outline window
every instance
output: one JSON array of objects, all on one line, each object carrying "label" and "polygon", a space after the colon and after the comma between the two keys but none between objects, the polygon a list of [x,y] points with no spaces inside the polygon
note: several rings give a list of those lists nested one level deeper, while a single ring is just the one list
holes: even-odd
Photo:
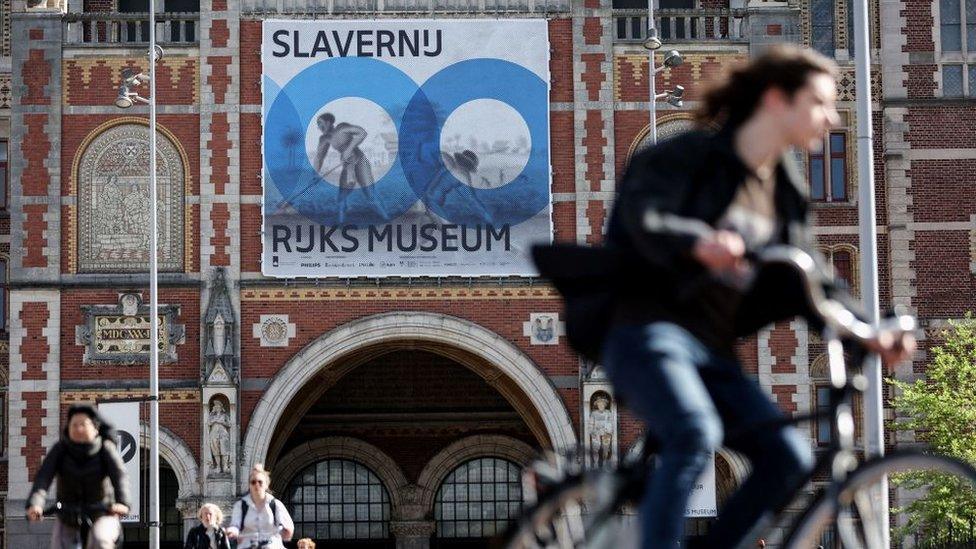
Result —
[{"label": "window", "polygon": [[0,208],[7,208],[8,184],[8,140],[0,140]]},{"label": "window", "polygon": [[962,97],[964,94],[963,75],[963,66],[958,64],[951,65],[943,65],[942,69],[943,89],[943,97]]},{"label": "window", "polygon": [[436,536],[440,538],[484,538],[503,534],[511,521],[520,514],[522,499],[520,468],[516,464],[497,458],[478,458],[461,465],[448,475],[436,494],[435,504]]},{"label": "window", "polygon": [[295,526],[294,540],[306,537],[319,540],[376,540],[390,538],[389,525],[391,506],[387,489],[373,472],[359,463],[343,459],[325,459],[304,469],[291,481],[285,493]]},{"label": "window", "polygon": [[857,290],[856,249],[852,246],[843,244],[830,247],[823,247],[819,248],[828,266],[832,271],[837,280],[847,286],[852,294],[856,294]]},{"label": "window", "polygon": [[809,161],[810,196],[813,201],[828,202],[842,202],[847,201],[847,156],[846,147],[847,137],[846,132],[831,132],[824,141],[823,150],[810,154]]},{"label": "window", "polygon": [[830,410],[830,395],[831,389],[829,385],[816,385],[816,411],[818,415],[823,414],[823,417],[818,418],[816,426],[816,442],[818,446],[825,446],[830,444],[832,439],[832,429],[831,420],[828,415]]},{"label": "window", "polygon": [[829,377],[829,361],[827,355],[823,354],[817,357],[810,365],[810,379],[812,403],[811,410],[818,415],[818,419],[812,424],[813,440],[816,446],[826,446],[831,443],[833,435],[831,417],[829,417],[831,388]]},{"label": "window", "polygon": [[940,26],[941,46],[943,52],[960,52],[962,43],[961,22],[961,0],[940,0]]},{"label": "window", "polygon": [[829,57],[834,57],[835,53],[834,32],[835,19],[834,14],[834,0],[812,0],[811,5],[811,44],[814,49],[823,54]]},{"label": "window", "polygon": [[976,61],[973,56],[976,52],[976,0],[939,0],[940,59],[943,97],[951,98],[976,96]]},{"label": "window", "polygon": [[850,289],[854,287],[852,258],[850,251],[844,250],[837,250],[832,253],[829,258],[837,278],[845,282]]}]

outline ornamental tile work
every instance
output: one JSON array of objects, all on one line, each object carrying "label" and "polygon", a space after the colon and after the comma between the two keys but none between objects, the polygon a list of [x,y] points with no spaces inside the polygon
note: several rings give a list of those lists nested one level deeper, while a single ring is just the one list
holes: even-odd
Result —
[{"label": "ornamental tile work", "polygon": [[[144,271],[148,269],[148,245],[150,221],[148,135],[148,127],[137,124],[122,124],[110,128],[94,138],[82,154],[76,174],[78,193],[78,268],[80,272],[123,272]],[[183,269],[184,253],[184,191],[186,172],[180,150],[161,133],[157,138],[157,180],[159,247],[159,269],[163,271],[179,271]]]},{"label": "ornamental tile work", "polygon": [[0,109],[10,109],[11,105],[12,96],[11,77],[10,73],[2,73],[0,76]]}]

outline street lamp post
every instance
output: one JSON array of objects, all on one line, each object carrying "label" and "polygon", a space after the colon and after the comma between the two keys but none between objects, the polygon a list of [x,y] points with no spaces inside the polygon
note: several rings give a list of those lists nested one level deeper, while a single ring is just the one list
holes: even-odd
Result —
[{"label": "street lamp post", "polygon": [[[114,104],[121,108],[129,108],[136,102],[149,104],[149,191],[150,211],[149,268],[150,290],[150,436],[149,497],[149,513],[150,549],[160,549],[159,498],[159,408],[159,385],[158,381],[159,353],[158,276],[158,241],[156,151],[156,93],[155,68],[157,60],[162,54],[162,50],[156,47],[155,30],[154,0],[149,0],[149,75],[137,74],[132,71],[123,71],[123,82],[119,89],[119,93]],[[148,101],[130,89],[147,81],[150,88]]]},{"label": "street lamp post", "polygon": [[665,55],[663,65],[655,67],[655,51],[662,47],[662,43],[658,36],[654,19],[653,4],[654,0],[648,0],[648,19],[647,36],[642,44],[649,52],[648,65],[650,106],[649,111],[649,146],[653,146],[657,140],[656,117],[656,104],[658,100],[665,100],[674,107],[681,107],[683,103],[682,98],[684,90],[683,86],[676,86],[674,90],[670,90],[660,94],[656,93],[656,75],[666,69],[682,64],[683,58],[677,50],[669,50]]},{"label": "street lamp post", "polygon": [[643,43],[644,47],[648,49],[649,55],[649,72],[649,97],[650,101],[649,116],[649,136],[650,140],[649,145],[653,146],[657,141],[656,118],[656,106],[657,98],[655,81],[657,72],[655,69],[654,52],[662,46],[657,36],[657,30],[654,19],[654,0],[648,0],[648,20],[647,37]]}]

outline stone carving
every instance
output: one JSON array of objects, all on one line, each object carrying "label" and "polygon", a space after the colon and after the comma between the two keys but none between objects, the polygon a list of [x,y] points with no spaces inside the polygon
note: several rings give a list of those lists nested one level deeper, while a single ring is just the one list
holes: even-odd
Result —
[{"label": "stone carving", "polygon": [[[148,270],[150,217],[148,128],[138,124],[121,124],[106,130],[92,140],[85,150],[78,165],[77,177],[78,193],[78,267],[81,272],[136,272]],[[184,264],[184,194],[186,171],[180,152],[172,142],[160,133],[157,139],[158,266],[161,271],[182,271]]]},{"label": "stone carving", "polygon": [[210,441],[210,475],[229,475],[231,470],[230,437],[230,418],[224,408],[224,404],[219,397],[215,397],[210,400],[210,412],[207,418],[207,430]]},{"label": "stone carving", "polygon": [[252,333],[253,337],[258,338],[262,347],[287,347],[290,339],[296,335],[296,324],[290,323],[288,315],[281,315],[273,314],[271,315],[261,315],[258,323],[255,323],[252,328]]},{"label": "stone carving", "polygon": [[221,382],[225,383],[236,379],[236,372],[235,331],[236,319],[225,280],[223,268],[217,268],[214,273],[209,301],[205,317],[205,347],[204,356],[205,360],[202,374],[204,381],[212,383]]},{"label": "stone carving", "polygon": [[559,337],[565,334],[565,323],[560,321],[557,313],[531,313],[529,321],[523,323],[523,334],[529,336],[531,345],[556,345],[559,341]]},{"label": "stone carving", "polygon": [[613,457],[615,423],[611,407],[612,400],[609,394],[603,391],[597,391],[592,396],[589,402],[590,409],[587,428],[588,434],[587,447],[587,456],[588,464],[595,467],[600,467],[610,464]]},{"label": "stone carving", "polygon": [[[149,307],[137,292],[121,293],[118,305],[97,305],[80,307],[86,319],[83,324],[76,327],[76,344],[86,346],[83,360],[85,364],[109,364],[126,365],[148,363],[150,347],[150,330]],[[179,314],[179,305],[159,305],[159,355],[161,364],[177,361],[176,345],[185,342],[185,326],[174,324]]]},{"label": "stone carving", "polygon": [[608,379],[605,370],[602,365],[580,357],[580,373],[583,381],[604,381]]}]

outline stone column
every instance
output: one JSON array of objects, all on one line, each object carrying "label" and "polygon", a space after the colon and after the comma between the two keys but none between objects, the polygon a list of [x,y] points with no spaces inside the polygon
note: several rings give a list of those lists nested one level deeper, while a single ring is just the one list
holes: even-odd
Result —
[{"label": "stone column", "polygon": [[415,520],[417,521],[406,520],[402,521],[391,521],[390,528],[396,540],[396,545],[397,549],[429,549],[430,545],[430,539],[435,530],[435,521]]}]

